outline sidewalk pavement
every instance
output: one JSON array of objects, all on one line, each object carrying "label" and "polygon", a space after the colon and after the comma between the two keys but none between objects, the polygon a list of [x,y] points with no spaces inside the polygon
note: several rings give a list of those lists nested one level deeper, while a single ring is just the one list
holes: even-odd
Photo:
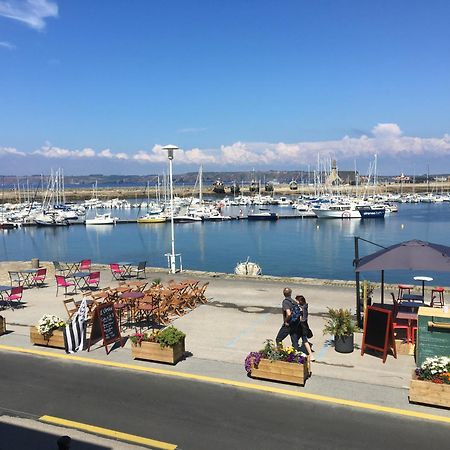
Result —
[{"label": "sidewalk pavement", "polygon": [[[191,272],[174,275],[155,270],[147,274],[148,281],[158,278],[164,283],[171,279],[179,280],[195,278],[210,283],[206,292],[209,302],[173,321],[174,326],[186,333],[186,349],[191,355],[173,367],[149,362],[132,360],[128,341],[124,348],[115,348],[108,356],[100,343],[90,352],[81,352],[79,356],[141,366],[167,369],[175,372],[202,375],[273,387],[273,383],[248,378],[244,369],[244,360],[249,352],[261,349],[266,339],[274,339],[282,322],[281,309],[282,289],[289,285],[293,290],[293,295],[303,294],[309,303],[309,324],[315,335],[311,340],[314,344],[316,362],[312,363],[312,376],[303,387],[274,384],[285,389],[299,391],[405,409],[450,417],[450,412],[440,409],[408,404],[408,391],[411,375],[415,367],[414,358],[406,355],[388,356],[386,363],[377,355],[361,355],[358,348],[351,354],[339,354],[333,350],[331,337],[322,334],[327,307],[340,307],[354,309],[354,287],[329,285],[317,280],[317,285],[291,280],[259,278],[244,279],[221,274],[210,274]],[[29,341],[29,325],[35,325],[43,314],[55,314],[65,319],[67,315],[62,302],[64,295],[57,296],[52,274],[48,274],[48,287],[28,289],[24,293],[25,308],[0,311],[7,321],[9,333],[0,337],[0,345],[34,348]],[[109,270],[102,268],[102,286],[116,286],[118,282],[112,282]],[[362,334],[356,332],[355,343],[360,347]],[[48,352],[61,354],[61,350],[47,348]],[[82,294],[77,294],[76,298],[80,299]],[[290,346],[289,337],[285,343]]]}]

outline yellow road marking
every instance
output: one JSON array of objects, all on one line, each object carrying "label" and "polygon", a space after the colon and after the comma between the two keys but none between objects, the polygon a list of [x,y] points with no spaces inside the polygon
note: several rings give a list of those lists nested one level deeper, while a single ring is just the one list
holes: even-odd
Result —
[{"label": "yellow road marking", "polygon": [[130,364],[84,357],[64,354],[52,353],[47,351],[0,345],[0,350],[4,350],[16,352],[68,360],[78,362],[82,362],[110,367],[120,368],[162,375],[167,375],[182,378],[243,388],[257,391],[274,393],[332,404],[397,415],[428,420],[441,422],[450,424],[450,418],[416,411],[378,405],[369,403],[331,397],[304,392],[293,391],[286,389],[269,386],[260,385],[220,378],[181,372],[165,369],[146,367]]},{"label": "yellow road marking", "polygon": [[44,415],[39,418],[40,421],[61,426],[77,429],[88,432],[120,440],[148,446],[155,448],[167,450],[174,450],[178,447],[173,444],[155,440],[113,430],[64,419],[52,416]]}]

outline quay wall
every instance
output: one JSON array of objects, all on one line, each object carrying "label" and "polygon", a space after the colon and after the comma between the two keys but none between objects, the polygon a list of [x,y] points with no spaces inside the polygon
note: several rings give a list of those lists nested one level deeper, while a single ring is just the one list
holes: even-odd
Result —
[{"label": "quay wall", "polygon": [[[300,284],[314,286],[323,286],[347,288],[351,288],[355,289],[356,285],[354,280],[325,279],[301,277],[287,277],[267,275],[255,276],[241,276],[230,273],[201,271],[186,269],[181,274],[206,280],[211,279],[243,280],[256,283],[267,282],[294,284]],[[31,268],[31,261],[0,261],[0,284],[10,284],[8,271],[22,270]],[[150,281],[158,278],[159,275],[168,273],[168,269],[163,267],[147,267],[147,279]],[[41,261],[39,266],[48,268],[48,277],[54,278],[54,270],[52,262],[48,261]],[[94,262],[92,268],[109,272],[109,266],[106,264],[98,264]],[[397,292],[397,284],[391,284],[385,283],[385,291]],[[380,289],[382,283],[370,281],[371,284],[375,286],[375,289]],[[425,292],[431,293],[432,286],[425,286]],[[421,291],[421,285],[417,285],[415,289],[419,294]],[[389,303],[392,300],[385,295],[385,301]],[[450,290],[450,287],[445,287],[446,290]]]}]

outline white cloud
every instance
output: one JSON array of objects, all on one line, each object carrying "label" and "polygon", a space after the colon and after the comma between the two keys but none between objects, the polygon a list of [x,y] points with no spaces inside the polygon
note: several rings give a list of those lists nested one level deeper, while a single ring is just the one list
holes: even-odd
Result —
[{"label": "white cloud", "polygon": [[0,41],[0,47],[5,48],[9,50],[13,50],[16,49],[16,46],[13,44],[9,42],[5,41]]},{"label": "white cloud", "polygon": [[372,130],[373,135],[378,138],[392,138],[401,136],[402,133],[400,128],[397,124],[391,123],[378,123]]},{"label": "white cloud", "polygon": [[[187,150],[179,149],[174,152],[174,157],[178,163],[183,164],[207,164],[205,163],[215,164],[218,162],[217,157],[213,154],[197,148],[193,149]],[[136,161],[143,163],[147,162],[158,163],[167,162],[168,158],[167,151],[163,149],[163,146],[159,145],[155,145],[149,153],[142,150],[138,151],[132,158]]]},{"label": "white cloud", "polygon": [[[148,162],[159,163],[167,161],[167,151],[163,149],[163,146],[159,145],[155,145],[150,152],[146,152],[142,150],[138,151],[134,156],[133,154],[133,159],[139,162]],[[175,153],[175,157],[178,159],[179,153],[178,149]]]},{"label": "white cloud", "polygon": [[72,150],[56,147],[50,145],[46,145],[31,153],[35,155],[40,155],[47,158],[69,158],[73,157],[78,158],[91,158],[96,156],[96,152],[91,148],[87,148],[80,150]]},{"label": "white cloud", "polygon": [[10,147],[0,147],[0,156],[9,155],[22,156],[26,156],[26,153],[18,151],[17,149]]},{"label": "white cloud", "polygon": [[7,1],[0,1],[0,16],[2,16],[23,22],[32,28],[38,30],[44,29],[46,25],[45,18],[58,17],[58,6],[54,1],[48,0],[11,0]]},{"label": "white cloud", "polygon": [[[425,156],[429,159],[437,157],[450,156],[450,135],[446,134],[440,138],[424,138],[404,135],[397,124],[387,123],[379,123],[372,130],[371,136],[363,135],[356,138],[345,136],[341,139],[324,141],[309,141],[294,143],[237,142],[214,149],[203,149],[197,148],[176,150],[174,158],[177,166],[203,164],[215,167],[264,167],[269,168],[297,166],[301,164],[316,164],[318,154],[323,158],[335,158],[340,161],[351,160],[362,157],[372,158],[375,153],[382,156],[405,159],[413,157]],[[150,151],[140,150],[134,153],[119,152],[115,153],[109,149],[98,151],[88,148],[74,150],[52,146],[49,142],[30,154],[48,158],[86,158],[107,159],[113,161],[124,161],[137,162],[143,164],[167,164],[167,153],[161,145],[155,145]],[[0,155],[30,155],[8,147],[0,147]]]},{"label": "white cloud", "polygon": [[103,150],[97,154],[98,157],[112,159],[126,160],[129,159],[129,155],[126,153],[114,153],[109,149],[105,149]]}]

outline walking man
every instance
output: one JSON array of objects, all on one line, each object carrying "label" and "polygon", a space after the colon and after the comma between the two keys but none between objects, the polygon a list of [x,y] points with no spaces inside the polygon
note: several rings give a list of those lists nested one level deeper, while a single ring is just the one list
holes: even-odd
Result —
[{"label": "walking man", "polygon": [[299,317],[297,318],[293,316],[294,307],[296,306],[296,301],[291,298],[292,292],[290,288],[286,287],[283,291],[284,298],[282,302],[283,325],[281,327],[276,337],[276,342],[279,346],[285,338],[289,335],[291,339],[293,348],[296,350],[299,350],[298,339],[299,341],[298,333]]}]

